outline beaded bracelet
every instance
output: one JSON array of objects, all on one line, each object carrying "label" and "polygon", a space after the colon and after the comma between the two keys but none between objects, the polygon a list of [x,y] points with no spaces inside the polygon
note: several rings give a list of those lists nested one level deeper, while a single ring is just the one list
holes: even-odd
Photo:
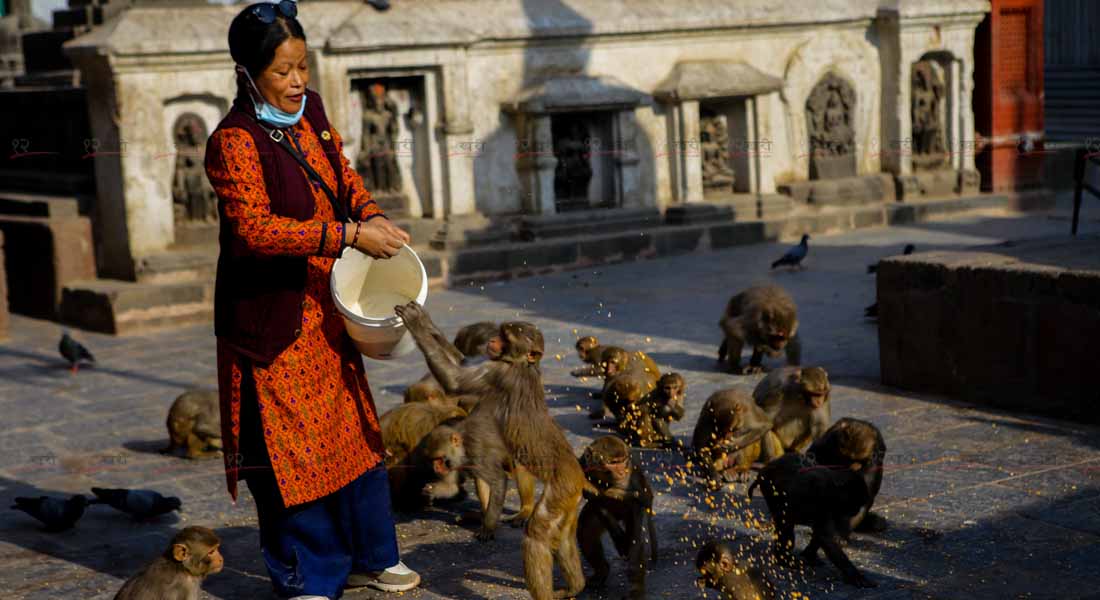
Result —
[{"label": "beaded bracelet", "polygon": [[361,223],[357,221],[355,231],[351,245],[352,247],[356,247],[358,238],[360,231]]}]

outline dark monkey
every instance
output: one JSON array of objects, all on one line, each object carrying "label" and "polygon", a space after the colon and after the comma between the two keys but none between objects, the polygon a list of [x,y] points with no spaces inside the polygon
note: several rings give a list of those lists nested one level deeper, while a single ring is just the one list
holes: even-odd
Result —
[{"label": "dark monkey", "polygon": [[788,563],[794,548],[794,525],[806,525],[812,528],[811,540],[800,556],[809,564],[818,565],[817,550],[823,549],[827,557],[841,572],[844,581],[858,587],[878,587],[855,568],[840,545],[840,538],[850,535],[850,521],[870,502],[870,495],[861,473],[847,469],[836,470],[819,466],[799,453],[789,453],[766,464],[748,491],[750,499],[755,487],[760,486],[776,527],[777,539],[776,553]]},{"label": "dark monkey", "polygon": [[601,537],[607,530],[620,557],[626,558],[630,584],[629,599],[645,598],[646,555],[647,544],[651,560],[657,561],[657,539],[652,517],[652,505],[653,495],[647,478],[639,463],[631,456],[629,446],[616,436],[604,436],[593,441],[583,452],[580,463],[588,479],[599,490],[597,494],[586,493],[588,499],[580,513],[578,532],[578,538],[582,554],[595,571],[590,581],[592,586],[601,587],[605,584],[611,568],[604,554]]},{"label": "dark monkey", "polygon": [[205,527],[191,526],[176,533],[165,552],[139,573],[127,581],[117,593],[113,600],[198,600],[201,582],[207,576],[222,571],[223,558],[220,552],[220,539],[213,531]]},{"label": "dark monkey", "polygon": [[222,442],[221,436],[219,393],[212,391],[193,390],[184,393],[176,398],[169,410],[166,424],[169,436],[169,445],[161,453],[172,454],[182,451],[186,458],[195,459],[213,458],[221,455]]},{"label": "dark monkey", "polygon": [[618,424],[619,431],[630,444],[643,447],[679,448],[680,444],[671,433],[669,426],[671,421],[678,421],[683,418],[685,411],[684,405],[686,392],[686,382],[679,373],[668,373],[661,376],[655,388],[633,407],[627,409]]},{"label": "dark monkey", "polygon": [[724,542],[710,541],[701,548],[696,559],[696,567],[700,575],[697,582],[699,586],[717,590],[722,596],[723,600],[773,600],[777,598],[775,584],[760,567],[749,564],[745,561],[738,559],[737,554],[731,545]]},{"label": "dark monkey", "polygon": [[[430,334],[431,320],[426,311],[414,302],[395,309],[421,349],[433,374],[448,394],[473,394],[481,398],[466,424],[467,453],[471,470],[478,482],[478,491],[485,507],[485,524],[496,519],[504,499],[506,484],[503,465],[486,464],[486,457],[474,455],[474,435],[470,427],[484,423],[493,428],[509,454],[517,472],[527,471],[544,484],[543,491],[527,523],[523,543],[525,579],[529,591],[536,600],[574,596],[582,590],[585,582],[576,540],[579,506],[583,489],[591,487],[560,427],[555,423],[546,406],[540,367],[544,346],[542,333],[530,323],[511,322],[502,324],[497,337],[488,343],[490,361],[474,367],[462,367],[447,359],[437,340]],[[568,587],[557,592],[553,591],[553,569],[556,560]]]},{"label": "dark monkey", "polygon": [[464,496],[462,470],[466,460],[463,438],[460,430],[448,425],[440,425],[430,432],[404,460],[388,470],[392,504],[395,510],[403,512],[414,512],[437,500],[459,499]]},{"label": "dark monkey", "polygon": [[715,482],[722,481],[729,482],[743,479],[754,463],[765,462],[782,455],[783,451],[779,441],[772,431],[772,421],[745,391],[733,389],[716,391],[705,402],[694,430],[692,439],[693,459],[707,478]]},{"label": "dark monkey", "polygon": [[811,445],[807,453],[819,466],[826,466],[839,469],[850,469],[861,474],[867,487],[870,498],[857,515],[851,519],[852,530],[864,532],[880,532],[885,530],[888,524],[885,518],[870,511],[882,484],[884,459],[886,451],[884,439],[879,429],[869,422],[852,418],[844,418],[839,420]]},{"label": "dark monkey", "polygon": [[[729,372],[745,375],[763,372],[764,368],[761,364],[764,355],[775,356],[785,351],[788,365],[799,365],[801,358],[801,345],[797,333],[798,326],[797,309],[793,300],[782,288],[772,285],[764,285],[750,288],[734,296],[729,302],[719,323],[724,339],[718,351],[718,362],[727,364]],[[753,353],[748,366],[741,367],[741,351],[747,343],[752,349]]]},{"label": "dark monkey", "polygon": [[771,372],[758,384],[753,393],[754,400],[764,411],[773,422],[773,431],[785,450],[802,452],[815,440],[824,434],[831,421],[830,396],[831,388],[826,371],[819,367],[784,367]]}]

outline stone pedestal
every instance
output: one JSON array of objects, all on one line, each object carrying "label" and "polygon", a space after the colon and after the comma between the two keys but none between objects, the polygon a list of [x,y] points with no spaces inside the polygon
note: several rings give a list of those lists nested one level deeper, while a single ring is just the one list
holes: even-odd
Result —
[{"label": "stone pedestal", "polygon": [[1023,409],[1094,422],[1100,421],[1096,408],[1095,364],[1100,348],[1100,305],[1100,235],[1071,239],[1059,238],[1005,244],[960,252],[930,252],[884,260],[878,265],[877,284],[881,373],[884,384],[925,392],[947,394],[1003,408]]},{"label": "stone pedestal", "polygon": [[9,325],[8,298],[6,283],[6,271],[5,266],[6,258],[4,248],[4,237],[2,232],[0,232],[0,340],[5,339],[8,333]]},{"label": "stone pedestal", "polygon": [[430,247],[436,250],[455,249],[491,244],[510,240],[512,231],[507,223],[493,220],[479,214],[449,215],[429,240]]},{"label": "stone pedestal", "polygon": [[14,312],[42,318],[57,318],[63,289],[69,282],[95,278],[96,272],[90,220],[85,217],[33,217],[0,215],[0,232],[4,234],[6,254],[19,260],[9,260],[7,264],[8,277],[19,285],[10,285],[9,307]]}]

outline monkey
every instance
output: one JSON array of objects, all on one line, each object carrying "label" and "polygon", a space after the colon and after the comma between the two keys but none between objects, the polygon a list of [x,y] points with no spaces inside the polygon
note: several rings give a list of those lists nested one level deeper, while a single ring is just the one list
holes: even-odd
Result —
[{"label": "monkey", "polygon": [[831,388],[826,371],[819,367],[802,368],[798,367],[784,367],[771,372],[759,382],[753,393],[754,400],[772,420],[774,432],[785,451],[803,451],[815,440],[823,435],[831,423],[830,394]]},{"label": "monkey", "polygon": [[[578,339],[576,347],[579,359],[587,364],[583,367],[571,371],[571,375],[575,377],[605,377],[606,353],[610,350],[619,348],[615,346],[600,345],[598,339],[593,336],[586,336]],[[644,352],[639,351],[634,354],[644,362],[646,367],[654,373],[659,373],[659,369],[656,363]]]},{"label": "monkey", "polygon": [[453,419],[461,419],[467,416],[465,411],[458,407],[439,406],[428,402],[415,402],[402,404],[384,413],[379,419],[382,432],[383,443],[387,452],[386,465],[388,469],[402,462],[406,457],[420,442],[428,434],[439,425]]},{"label": "monkey", "polygon": [[[540,364],[544,351],[543,335],[533,324],[522,322],[502,322],[497,335],[487,345],[490,361],[477,366],[464,367],[447,360],[444,350],[430,332],[433,327],[428,312],[414,302],[395,308],[423,354],[433,374],[448,394],[474,394],[481,398],[465,424],[468,465],[475,478],[484,516],[483,528],[499,516],[506,488],[505,465],[487,463],[486,457],[477,455],[475,439],[491,428],[506,450],[515,473],[543,482],[543,490],[526,524],[522,547],[526,586],[535,600],[576,596],[586,584],[577,542],[577,526],[583,489],[592,489],[563,432],[550,415],[545,400]],[[554,591],[553,568],[556,561],[567,586],[563,590]]]},{"label": "monkey", "polygon": [[164,553],[152,561],[147,567],[127,581],[115,595],[114,600],[198,600],[200,596],[200,586],[203,579],[222,570],[224,561],[220,551],[220,539],[211,529],[199,526],[189,526],[176,533]]},{"label": "monkey", "polygon": [[[775,356],[784,351],[789,365],[799,365],[801,358],[801,343],[797,335],[798,326],[797,309],[793,300],[782,288],[772,285],[763,285],[749,288],[731,298],[718,324],[725,337],[718,350],[718,362],[727,366],[729,372],[742,375],[759,373],[765,370],[761,363],[764,355]],[[752,348],[752,356],[747,366],[741,366],[741,350],[746,343]]]},{"label": "monkey", "polygon": [[713,540],[706,543],[700,550],[696,558],[696,567],[700,575],[697,586],[717,590],[724,600],[775,600],[777,596],[775,584],[763,569],[737,558],[740,552],[736,552],[730,544]]},{"label": "monkey", "polygon": [[837,469],[850,469],[861,474],[868,489],[869,500],[851,520],[850,527],[855,531],[876,533],[884,531],[888,528],[887,520],[880,515],[870,512],[882,484],[884,459],[886,451],[884,439],[879,429],[869,422],[852,418],[843,418],[838,421],[810,446],[806,455],[819,465]]},{"label": "monkey", "polygon": [[763,467],[747,492],[751,499],[755,487],[760,487],[776,527],[777,537],[776,553],[785,562],[790,564],[794,547],[794,525],[806,525],[812,528],[811,540],[800,556],[807,564],[820,565],[817,555],[819,549],[823,549],[830,560],[841,572],[844,581],[858,587],[878,587],[875,583],[861,574],[851,562],[839,544],[839,538],[849,536],[851,520],[870,502],[870,495],[862,475],[850,469],[834,469],[818,466],[804,455],[792,452],[773,460]]},{"label": "monkey", "polygon": [[650,366],[651,360],[647,361],[643,353],[639,352],[632,354],[620,348],[612,348],[606,350],[604,363],[605,381],[601,396],[603,407],[590,414],[590,418],[600,418],[608,412],[619,424],[627,413],[634,411],[646,396],[656,389],[661,374],[655,365]]},{"label": "monkey", "polygon": [[582,555],[596,573],[587,581],[594,587],[604,587],[611,568],[604,554],[601,540],[604,530],[608,532],[619,555],[627,559],[630,588],[628,598],[645,598],[646,550],[648,544],[650,559],[656,564],[658,550],[652,507],[653,495],[647,477],[625,442],[616,436],[608,435],[596,439],[583,452],[579,461],[589,481],[599,491],[586,493],[587,500],[579,515],[578,540]]},{"label": "monkey", "polygon": [[705,402],[693,432],[692,443],[693,462],[699,462],[698,466],[703,475],[712,482],[728,482],[744,480],[753,463],[766,462],[783,454],[781,443],[772,431],[773,423],[766,413],[752,401],[746,392],[734,389],[716,391]]},{"label": "monkey", "polygon": [[398,464],[388,470],[392,507],[401,512],[414,512],[422,509],[428,504],[438,500],[460,499],[466,495],[463,486],[463,467],[466,461],[463,437],[459,429],[448,425],[440,425],[434,429]]},{"label": "monkey", "polygon": [[193,459],[215,458],[221,455],[222,442],[221,438],[220,407],[218,393],[213,391],[191,390],[176,398],[169,410],[166,423],[169,437],[169,445],[160,452],[166,454],[175,454],[180,450],[186,458]]},{"label": "monkey", "polygon": [[478,322],[466,326],[460,329],[454,337],[453,344],[461,353],[467,359],[485,356],[487,343],[497,334],[499,327],[495,322]]},{"label": "monkey", "polygon": [[656,387],[631,409],[626,410],[623,417],[618,424],[618,430],[631,445],[642,447],[656,447],[674,449],[682,446],[671,433],[668,423],[681,420],[685,412],[684,403],[687,383],[679,373],[668,373],[661,376]]}]

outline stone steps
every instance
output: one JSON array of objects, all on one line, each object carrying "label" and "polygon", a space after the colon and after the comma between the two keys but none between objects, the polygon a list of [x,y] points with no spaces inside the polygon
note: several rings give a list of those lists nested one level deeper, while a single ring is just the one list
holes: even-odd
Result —
[{"label": "stone steps", "polygon": [[[465,285],[470,283],[513,278],[613,263],[729,248],[740,245],[796,238],[803,233],[820,234],[873,226],[908,224],[942,216],[982,210],[1013,208],[1013,199],[1004,195],[979,195],[940,199],[820,208],[801,206],[777,218],[770,214],[765,219],[739,220],[727,205],[698,209],[670,208],[662,221],[652,222],[648,215],[628,213],[624,221],[609,220],[609,230],[589,230],[579,226],[570,233],[565,225],[576,225],[577,214],[546,222],[554,236],[542,236],[533,241],[504,240],[485,244],[459,244],[453,247],[430,247],[425,231],[438,226],[438,221],[406,222],[402,224],[419,232],[414,248],[424,264],[432,287]],[[210,321],[213,311],[213,287],[218,249],[214,244],[179,247],[141,260],[137,282],[94,280],[73,282],[63,291],[62,318],[69,324],[110,333],[129,333],[154,328]],[[617,228],[635,217],[642,219],[642,226]]]}]

